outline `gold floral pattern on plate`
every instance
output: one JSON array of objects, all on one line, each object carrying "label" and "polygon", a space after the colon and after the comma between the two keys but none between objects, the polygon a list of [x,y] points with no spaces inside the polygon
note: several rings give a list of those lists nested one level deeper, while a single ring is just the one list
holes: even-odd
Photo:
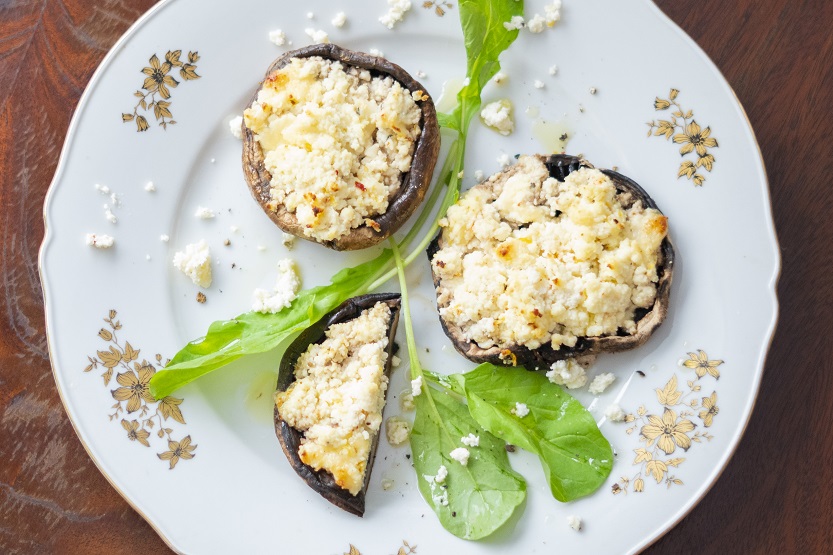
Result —
[{"label": "gold floral pattern on plate", "polygon": [[167,363],[160,354],[155,354],[155,363],[139,358],[140,349],[135,349],[128,340],[122,344],[118,336],[123,324],[116,320],[117,310],[110,310],[104,321],[107,325],[99,330],[98,337],[107,343],[104,349],[96,350],[96,356],[87,356],[89,364],[84,368],[84,372],[105,368],[101,375],[105,387],[110,388],[115,373],[116,389],[111,389],[110,393],[116,402],[111,408],[114,412],[108,416],[110,421],[119,420],[129,440],[150,448],[150,441],[167,440],[167,450],[157,453],[158,458],[169,462],[169,469],[174,469],[179,461],[193,459],[196,447],[189,434],[177,441],[173,437],[174,430],[166,425],[170,419],[184,425],[185,420],[180,408],[183,399],[168,396],[156,401],[150,393],[148,385],[157,368],[163,368]]},{"label": "gold floral pattern on plate", "polygon": [[[403,540],[402,543],[397,552],[396,555],[409,555],[416,554],[417,545],[411,546],[407,541]],[[352,544],[349,544],[349,550],[342,555],[362,555],[361,551]]]},{"label": "gold floral pattern on plate", "polygon": [[429,9],[433,8],[436,15],[441,17],[445,15],[446,12],[454,7],[452,3],[445,0],[427,0],[423,2],[422,7],[425,9]]},{"label": "gold floral pattern on plate", "polygon": [[689,154],[695,154],[696,160],[685,159],[681,162],[678,172],[678,178],[686,177],[697,186],[702,186],[706,177],[700,173],[701,168],[711,173],[715,160],[714,155],[710,153],[709,149],[718,147],[718,140],[712,136],[710,127],[703,128],[695,121],[693,111],[687,111],[676,101],[679,94],[679,89],[671,89],[667,99],[656,97],[654,103],[655,110],[662,111],[673,109],[669,120],[653,120],[647,123],[649,127],[648,136],[662,136],[676,144],[682,144],[679,150],[681,157],[685,158]]},{"label": "gold floral pattern on plate", "polygon": [[150,125],[147,118],[139,113],[140,109],[146,112],[152,110],[158,125],[166,130],[168,125],[176,125],[171,110],[171,89],[176,87],[180,84],[170,73],[173,68],[179,68],[179,76],[184,80],[195,80],[202,77],[196,73],[196,64],[200,57],[196,51],[188,51],[187,61],[181,61],[182,50],[167,51],[164,57],[165,61],[161,63],[156,53],[148,59],[150,65],[140,71],[146,76],[140,90],[135,91],[133,95],[139,99],[131,112],[122,113],[123,122],[135,122],[138,132],[148,131]]},{"label": "gold floral pattern on plate", "polygon": [[[680,388],[677,375],[672,376],[664,386],[655,390],[659,407],[653,414],[643,405],[639,406],[636,412],[626,415],[625,421],[632,424],[626,431],[629,435],[639,430],[639,441],[645,445],[632,451],[636,454],[633,463],[640,470],[631,477],[622,476],[612,487],[613,494],[627,493],[630,487],[635,492],[643,492],[647,482],[654,480],[656,484],[665,483],[668,488],[674,485],[683,485],[683,481],[671,472],[673,468],[677,468],[687,460],[681,455],[689,450],[693,444],[709,441],[714,437],[704,429],[711,427],[719,411],[717,391],[713,390],[709,396],[703,390],[705,382],[700,380],[718,380],[720,376],[719,368],[725,361],[711,359],[703,350],[688,353],[689,359],[682,361],[682,366],[695,372],[694,378],[686,381],[686,388]],[[703,430],[696,430],[701,425]]]}]

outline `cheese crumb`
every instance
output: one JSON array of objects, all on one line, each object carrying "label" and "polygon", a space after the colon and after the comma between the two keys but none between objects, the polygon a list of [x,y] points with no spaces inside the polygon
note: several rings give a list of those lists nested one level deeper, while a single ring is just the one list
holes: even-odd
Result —
[{"label": "cheese crumb", "polygon": [[277,29],[269,32],[269,40],[273,43],[278,46],[283,46],[287,43],[285,32],[280,29]]},{"label": "cheese crumb", "polygon": [[112,247],[115,243],[115,239],[111,236],[104,234],[86,234],[85,241],[86,245],[94,247],[98,249],[108,249]]},{"label": "cheese crumb", "polygon": [[230,228],[229,228],[232,233],[236,233],[239,231],[239,227],[235,225],[231,225]]},{"label": "cheese crumb", "polygon": [[108,221],[114,224],[117,223],[117,219],[109,207],[109,206],[105,205],[105,216]]},{"label": "cheese crumb", "polygon": [[600,395],[616,380],[615,375],[611,373],[602,373],[595,377],[588,388],[588,392],[594,395]]},{"label": "cheese crumb", "polygon": [[195,285],[205,289],[209,288],[212,282],[210,250],[204,239],[197,243],[186,245],[185,250],[175,253],[173,260],[173,265],[192,280]]},{"label": "cheese crumb", "polygon": [[440,484],[444,483],[448,475],[448,470],[445,465],[441,465],[438,469],[435,478],[434,476],[434,481],[436,484]]},{"label": "cheese crumb", "polygon": [[510,158],[507,153],[502,153],[499,157],[498,155],[497,161],[500,165],[501,167],[505,167],[509,166],[511,162]]},{"label": "cheese crumb", "polygon": [[404,411],[412,411],[416,409],[413,396],[410,391],[405,391],[400,394],[400,408]]},{"label": "cheese crumb", "polygon": [[317,30],[313,28],[306,28],[305,33],[309,36],[313,43],[323,43],[325,44],[330,43],[329,36],[324,30]]},{"label": "cheese crumb", "polygon": [[169,237],[167,234],[164,234],[160,235],[160,240],[163,242],[167,242],[169,241]]},{"label": "cheese crumb", "polygon": [[106,196],[110,195],[110,188],[104,185],[96,184],[94,186],[99,193]]},{"label": "cheese crumb", "polygon": [[298,275],[295,263],[292,259],[287,258],[279,261],[278,266],[278,276],[275,285],[272,290],[256,289],[253,294],[254,299],[252,307],[252,310],[257,312],[274,314],[291,305],[292,301],[296,298],[301,286],[301,281]]},{"label": "cheese crumb", "polygon": [[497,72],[492,79],[492,81],[497,85],[501,85],[507,81],[508,77],[507,73],[502,72]]},{"label": "cheese crumb", "polygon": [[426,72],[422,71],[423,70],[418,70],[416,73],[416,77],[422,79],[426,78],[427,76]]},{"label": "cheese crumb", "polygon": [[243,120],[243,116],[236,116],[229,121],[229,128],[231,133],[235,138],[239,139],[243,138],[242,126]]},{"label": "cheese crumb", "polygon": [[315,18],[315,16],[314,12],[307,12],[306,17],[311,20]]},{"label": "cheese crumb", "polygon": [[582,527],[582,519],[573,515],[567,516],[567,523],[569,527],[576,531],[580,531]]},{"label": "cheese crumb", "polygon": [[463,466],[467,466],[470,455],[469,449],[462,447],[454,449],[449,453],[450,457],[458,462]]},{"label": "cheese crumb", "polygon": [[554,76],[557,74],[558,70],[558,69],[557,65],[553,65],[548,69],[549,75]]},{"label": "cheese crumb", "polygon": [[436,504],[443,506],[448,506],[448,493],[447,489],[444,489],[441,494],[437,495],[432,495],[432,501]]},{"label": "cheese crumb", "polygon": [[507,31],[518,30],[522,29],[524,26],[524,18],[521,16],[513,16],[509,22],[504,22],[503,25]]},{"label": "cheese crumb", "polygon": [[294,235],[287,233],[282,233],[282,245],[289,250],[293,250],[294,244],[296,238]]},{"label": "cheese crumb", "polygon": [[612,422],[624,422],[626,415],[621,406],[615,403],[608,406],[605,411],[604,415],[606,419]]},{"label": "cheese crumb", "polygon": [[399,366],[401,363],[401,359],[397,356],[394,355],[392,358],[392,367],[395,368],[399,367]]},{"label": "cheese crumb", "polygon": [[388,491],[394,487],[394,481],[389,479],[383,479],[381,482],[382,489],[385,491]]},{"label": "cheese crumb", "polygon": [[465,445],[469,447],[475,447],[479,446],[479,442],[480,438],[472,433],[471,433],[466,436],[462,437],[460,441]]},{"label": "cheese crumb", "polygon": [[477,170],[474,172],[474,176],[477,183],[481,183],[484,179],[485,178],[484,173],[482,170]]},{"label": "cheese crumb", "polygon": [[529,414],[529,409],[527,405],[523,403],[516,402],[515,406],[511,410],[510,412],[520,418],[523,418]]},{"label": "cheese crumb", "polygon": [[411,9],[412,5],[410,0],[388,0],[388,12],[379,18],[379,21],[389,29],[393,29],[403,18],[405,13]]},{"label": "cheese crumb", "polygon": [[422,376],[419,376],[415,379],[411,380],[412,396],[416,397],[420,395],[422,391],[423,381]]},{"label": "cheese crumb", "polygon": [[206,220],[215,218],[215,213],[210,209],[199,205],[195,213],[195,217],[201,219]]},{"label": "cheese crumb", "polygon": [[540,80],[535,80],[533,86],[537,89],[543,89],[545,86],[544,82]]},{"label": "cheese crumb", "polygon": [[346,14],[343,12],[339,12],[334,17],[331,22],[334,27],[339,28],[343,27],[346,24],[347,20]]},{"label": "cheese crumb", "polygon": [[569,389],[575,389],[585,386],[587,379],[585,369],[579,364],[572,359],[557,361],[551,365],[551,370],[546,373],[546,377],[553,383],[566,386]]},{"label": "cheese crumb", "polygon": [[500,100],[489,103],[480,111],[480,118],[484,124],[498,132],[502,135],[506,136],[512,133],[514,129],[514,122],[512,116],[512,103],[507,99],[500,99]]},{"label": "cheese crumb", "polygon": [[403,444],[409,439],[411,431],[411,426],[408,421],[400,417],[392,416],[387,419],[385,423],[386,431],[386,436],[389,443],[394,446],[398,446]]},{"label": "cheese crumb", "polygon": [[154,192],[157,190],[155,184],[151,181],[150,181],[144,186],[144,190],[148,192]]},{"label": "cheese crumb", "polygon": [[528,22],[527,26],[528,30],[532,33],[540,33],[544,31],[546,27],[546,19],[539,14],[535,14]]},{"label": "cheese crumb", "polygon": [[384,53],[380,50],[376,48],[370,48],[368,53],[373,56],[380,57],[384,57]]},{"label": "cheese crumb", "polygon": [[286,391],[277,394],[275,400],[277,411],[288,425],[304,434],[298,452],[301,461],[314,470],[324,469],[331,473],[339,486],[355,496],[362,488],[373,441],[380,428],[388,381],[385,371],[391,310],[387,303],[379,302],[371,308],[364,310],[357,318],[329,326],[322,342],[311,344],[297,360],[294,370],[295,380]]},{"label": "cheese crumb", "polygon": [[561,18],[560,10],[562,6],[561,0],[554,0],[551,4],[544,6],[545,13],[545,17],[546,23],[548,27],[553,27]]}]

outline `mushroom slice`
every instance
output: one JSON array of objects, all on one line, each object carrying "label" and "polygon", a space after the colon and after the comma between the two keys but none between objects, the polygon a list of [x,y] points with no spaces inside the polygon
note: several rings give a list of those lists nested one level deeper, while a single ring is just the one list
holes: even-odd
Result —
[{"label": "mushroom slice", "polygon": [[298,336],[287,349],[280,363],[274,417],[276,432],[282,448],[292,467],[308,485],[336,506],[358,516],[364,514],[365,496],[379,439],[388,380],[392,365],[394,342],[400,307],[400,295],[387,293],[361,296],[349,299]]},{"label": "mushroom slice", "polygon": [[[519,157],[519,162],[473,188],[449,211],[442,230],[429,249],[440,320],[445,332],[461,354],[472,361],[544,369],[560,359],[576,358],[585,363],[599,353],[628,350],[645,343],[667,315],[675,256],[667,231],[667,221],[645,190],[632,180],[612,170],[597,170],[582,158],[565,155]],[[583,190],[578,183],[590,184]]]},{"label": "mushroom slice", "polygon": [[337,250],[354,250],[376,245],[400,228],[414,212],[428,190],[439,152],[440,138],[435,106],[424,88],[402,68],[384,58],[342,48],[333,44],[317,44],[288,52],[273,62],[244,114],[242,165],[252,195],[273,222],[286,232]]}]

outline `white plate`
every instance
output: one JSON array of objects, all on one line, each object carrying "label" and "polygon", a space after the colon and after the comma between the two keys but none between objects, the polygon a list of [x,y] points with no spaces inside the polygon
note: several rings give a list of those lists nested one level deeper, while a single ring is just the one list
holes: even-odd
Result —
[{"label": "white plate", "polygon": [[[528,479],[528,500],[513,527],[484,542],[465,542],[444,531],[418,493],[405,448],[380,447],[363,520],[334,508],[299,480],[282,455],[271,423],[271,397],[277,353],[239,362],[177,392],[178,406],[141,401],[143,409],[127,414],[128,400],[116,402],[117,374],[134,372],[133,363],[164,361],[214,321],[249,309],[252,289],[273,283],[278,258],[290,255],[300,262],[305,287],[324,283],[339,268],[368,254],[338,254],[301,241],[287,254],[279,233],[248,195],[240,167],[240,142],[229,134],[228,121],[241,112],[268,64],[285,50],[269,43],[268,32],[281,27],[297,47],[309,43],[304,27],[327,30],[332,41],[355,50],[376,48],[414,74],[425,71],[424,84],[436,99],[445,80],[463,77],[465,60],[456,6],[416,4],[393,32],[376,21],[386,10],[386,2],[312,2],[172,0],[160,3],[132,27],[105,58],[78,106],[45,207],[47,231],[41,254],[49,342],[56,383],[76,431],[104,475],[175,550],[191,553],[263,552],[344,553],[352,543],[364,555],[394,552],[407,542],[421,553],[634,552],[648,545],[682,518],[713,484],[731,456],[751,414],[777,312],[775,289],[779,265],[764,168],[754,134],[730,87],[701,51],[649,1],[566,0],[561,23],[539,35],[524,31],[502,59],[508,83],[485,88],[484,101],[507,96],[515,102],[517,130],[504,138],[474,123],[466,163],[466,186],[476,171],[496,172],[498,155],[544,151],[533,128],[543,118],[572,135],[568,148],[602,167],[615,167],[644,186],[669,218],[678,259],[668,320],[646,345],[631,352],[600,357],[592,373],[615,371],[618,381],[598,399],[579,394],[601,420],[605,406],[617,400],[636,420],[600,426],[619,454],[609,481],[594,495],[566,505],[553,500],[535,458],[521,452],[512,456],[512,465]],[[184,80],[176,66],[170,72],[179,82],[169,98],[174,125],[162,128],[153,114],[137,106],[135,114],[147,116],[149,129],[141,133],[120,114],[133,114],[150,57],[178,49],[197,52],[196,79]],[[682,163],[697,161],[695,152],[681,157],[679,144],[648,132],[646,122],[668,118],[674,109],[655,111],[656,98],[670,100],[671,88],[679,90],[676,102],[720,143],[708,150],[715,160],[701,187],[678,173]],[[460,372],[473,366],[455,353],[438,326],[426,260],[421,259],[408,270],[415,288],[412,303],[426,367]],[[667,454],[651,445],[652,461],[639,454],[642,425],[666,411],[657,394],[674,378],[665,402],[675,414],[696,424],[690,449]],[[171,266],[172,254],[186,244],[205,238],[217,260],[206,304],[197,304],[195,287]],[[720,379],[677,364],[700,350],[716,361]],[[105,198],[93,186],[103,184],[119,195],[115,225],[104,219]],[[86,232],[114,235],[116,247],[101,251],[84,245]],[[719,412],[706,427],[702,404],[714,391]],[[574,513],[586,523],[580,534],[568,529],[565,518]],[[217,211],[213,221],[193,217],[198,204]],[[397,371],[390,389],[395,394],[404,389],[406,371]],[[338,30],[329,21],[343,8],[349,24]],[[128,438],[133,420],[151,432]],[[542,3],[530,2],[526,14],[543,13]],[[110,310],[120,327],[111,339]],[[395,481],[392,491],[381,490],[382,478]],[[115,373],[103,380],[112,353]],[[159,438],[160,422],[171,436]],[[386,414],[400,412],[394,401]],[[157,192],[143,190],[153,180]]]}]

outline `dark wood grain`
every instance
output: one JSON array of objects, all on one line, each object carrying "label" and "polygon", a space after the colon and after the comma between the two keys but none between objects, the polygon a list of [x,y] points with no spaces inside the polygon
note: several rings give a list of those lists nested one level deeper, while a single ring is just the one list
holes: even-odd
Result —
[{"label": "dark wood grain", "polygon": [[[833,204],[833,187],[828,176],[833,150],[826,123],[833,101],[833,3],[825,0],[658,1],[659,5],[701,45],[725,74],[748,112],[762,149],[770,179],[775,220],[783,254],[784,268],[779,286],[781,314],[757,407],[736,455],[707,497],[675,528],[648,551],[652,553],[833,553],[833,464],[833,435],[829,431],[833,412],[833,314],[833,218],[827,212]],[[55,390],[46,350],[42,301],[37,271],[37,252],[43,233],[41,204],[54,172],[71,114],[91,74],[108,49],[136,18],[153,4],[153,0],[1,0],[0,13],[0,233],[3,238],[0,261],[0,553],[108,553],[165,552],[165,544],[100,475],[75,436]]]}]

